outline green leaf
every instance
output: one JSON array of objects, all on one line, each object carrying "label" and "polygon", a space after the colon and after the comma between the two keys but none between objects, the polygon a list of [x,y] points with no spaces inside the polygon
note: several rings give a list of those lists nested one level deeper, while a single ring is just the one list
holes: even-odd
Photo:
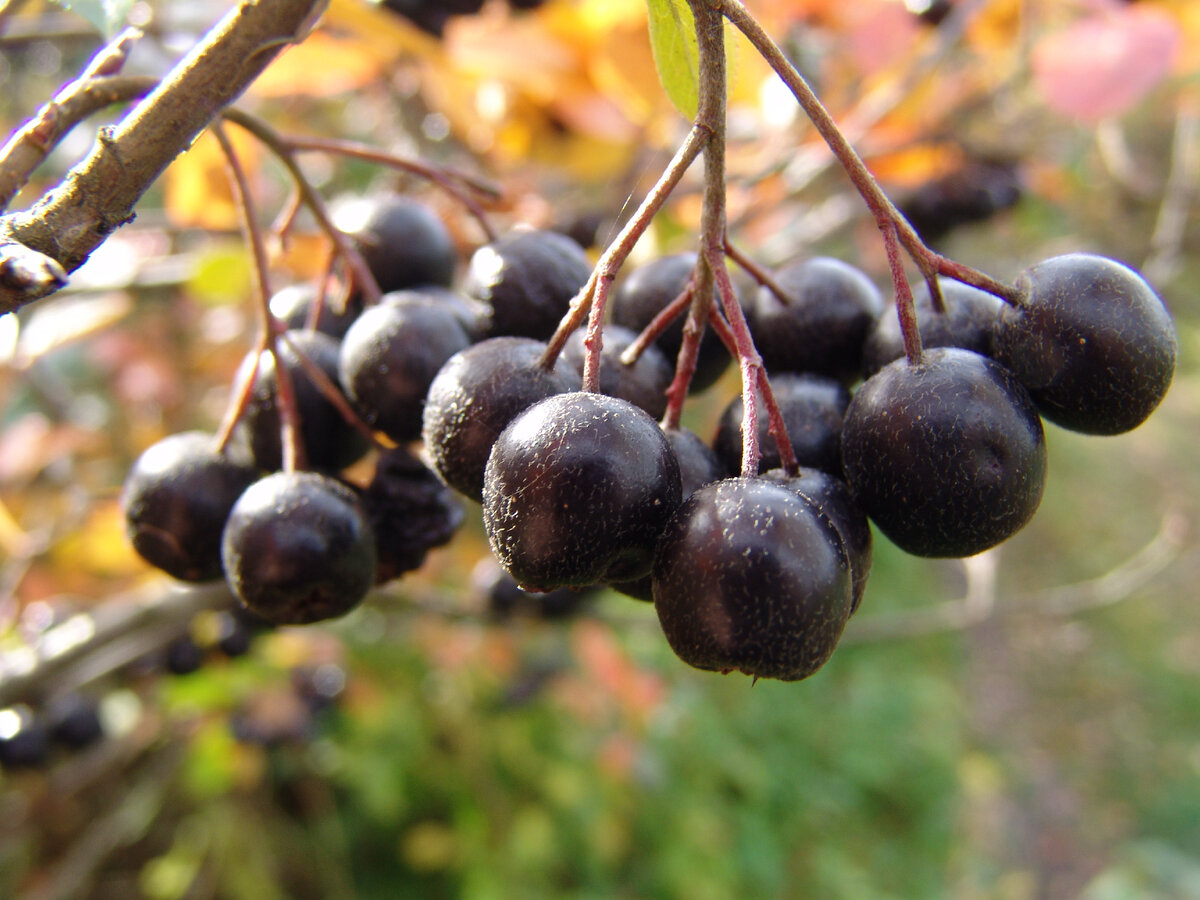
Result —
[{"label": "green leaf", "polygon": [[698,108],[699,63],[697,42],[693,17],[687,0],[647,0],[649,15],[649,33],[659,78],[670,100],[687,119],[694,119]]},{"label": "green leaf", "polygon": [[97,29],[107,39],[112,38],[126,22],[134,0],[53,0],[60,6],[81,16]]}]

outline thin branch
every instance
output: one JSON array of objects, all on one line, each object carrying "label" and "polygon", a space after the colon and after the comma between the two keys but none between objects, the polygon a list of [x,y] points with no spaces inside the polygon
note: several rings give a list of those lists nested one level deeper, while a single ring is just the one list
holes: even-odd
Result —
[{"label": "thin branch", "polygon": [[[1009,303],[1017,303],[1021,295],[1017,289],[973,268],[949,259],[928,248],[881,187],[808,83],[761,25],[739,0],[709,0],[749,41],[793,93],[798,103],[840,163],[883,231],[888,223],[895,229],[897,239],[917,265],[936,298],[938,290],[936,276],[941,274],[991,293]],[[904,290],[898,281],[895,286],[898,293]]]},{"label": "thin branch", "polygon": [[6,209],[37,168],[68,133],[84,119],[107,106],[144,97],[158,85],[158,79],[148,76],[122,77],[118,75],[134,42],[142,36],[137,29],[127,29],[95,55],[77,78],[64,87],[0,148],[0,210]]},{"label": "thin branch", "polygon": [[61,280],[45,275],[56,267],[62,272],[75,271],[114,230],[132,220],[137,201],[174,159],[191,145],[197,135],[253,82],[284,47],[307,36],[326,0],[244,0],[210,31],[199,45],[173,68],[172,72],[117,125],[100,129],[93,150],[60,184],[29,210],[0,220],[0,269],[7,258],[20,257],[20,265],[7,271],[0,285],[0,313],[12,311],[61,287]]},{"label": "thin branch", "polygon": [[224,111],[224,118],[236,124],[252,134],[268,148],[287,169],[304,204],[311,212],[322,230],[330,239],[346,265],[351,271],[356,285],[367,303],[374,303],[378,301],[382,293],[371,271],[349,237],[333,223],[326,204],[318,191],[314,188],[301,168],[287,139],[261,119],[236,108]]}]

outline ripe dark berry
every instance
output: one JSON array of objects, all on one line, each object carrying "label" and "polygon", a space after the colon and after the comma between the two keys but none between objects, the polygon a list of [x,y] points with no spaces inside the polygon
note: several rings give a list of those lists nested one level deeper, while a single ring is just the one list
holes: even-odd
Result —
[{"label": "ripe dark berry", "polygon": [[471,257],[463,288],[468,296],[484,302],[490,307],[489,336],[520,336],[543,340],[549,339],[568,310],[571,301],[591,276],[591,265],[585,252],[574,240],[558,232],[537,230],[518,230],[480,248]]},{"label": "ripe dark berry", "polygon": [[0,710],[0,768],[33,768],[43,765],[48,759],[50,747],[49,734],[44,722],[27,707],[23,705]]},{"label": "ripe dark berry", "polygon": [[403,447],[398,447],[380,454],[372,480],[360,493],[360,499],[376,539],[377,561],[376,583],[383,583],[420,567],[429,549],[448,543],[462,522],[463,512],[452,492],[430,469]]},{"label": "ripe dark berry", "polygon": [[78,693],[68,693],[57,698],[48,704],[45,710],[45,721],[51,738],[61,745],[74,749],[84,748],[100,740],[104,734],[104,728],[100,718],[98,704],[94,698]]},{"label": "ripe dark berry", "polygon": [[1041,421],[1025,389],[1009,371],[985,356],[956,348],[936,348],[925,353],[923,362],[913,365],[902,359],[891,363],[859,387],[847,411],[843,427],[843,458],[847,480],[859,506],[894,543],[911,554],[932,557],[959,557],[977,554],[1007,539],[1031,519],[1042,497],[1046,466],[1046,448]]},{"label": "ripe dark berry", "polygon": [[[940,278],[939,282],[944,301],[944,312],[938,312],[933,307],[927,285],[923,282],[913,288],[915,310],[918,318],[918,329],[923,347],[955,346],[990,356],[994,324],[1003,302],[994,295],[948,278]],[[882,312],[867,335],[863,348],[863,377],[868,378],[888,363],[906,354],[895,306],[891,305]]]},{"label": "ripe dark berry", "polygon": [[190,634],[185,632],[171,640],[163,649],[162,664],[169,673],[176,675],[186,675],[198,671],[204,664],[206,655],[205,651]]},{"label": "ripe dark berry", "polygon": [[503,567],[525,588],[539,590],[637,578],[649,571],[654,543],[681,498],[678,463],[663,432],[649,415],[626,401],[595,393],[573,392],[542,400],[515,418],[495,441],[486,469],[483,502],[484,523],[492,550]]},{"label": "ripe dark berry", "polygon": [[381,302],[421,300],[448,309],[453,313],[468,336],[471,343],[481,340],[485,336],[491,309],[485,304],[451,288],[439,285],[423,285],[417,287],[389,292],[383,295]]},{"label": "ripe dark berry", "polygon": [[122,500],[127,535],[140,557],[180,580],[197,582],[219,579],[222,574],[220,554],[220,533],[236,499],[258,476],[256,469],[217,452],[214,436],[196,431],[170,435],[145,450],[133,466],[125,482]]},{"label": "ripe dark berry", "polygon": [[[610,303],[612,322],[638,333],[645,329],[656,316],[685,290],[697,260],[696,253],[680,253],[660,257],[633,269],[613,293]],[[715,333],[707,328],[701,340],[694,375],[688,392],[700,392],[715,383],[728,367],[731,357]],[[656,344],[667,359],[673,361],[677,358],[682,343],[685,314],[673,322],[657,339]]]},{"label": "ripe dark berry", "polygon": [[[599,392],[626,400],[643,409],[656,420],[666,411],[667,401],[666,393],[674,374],[673,366],[655,345],[648,346],[634,364],[628,366],[620,361],[620,354],[638,337],[634,331],[617,325],[608,325],[603,328],[603,346],[600,359],[599,380]],[[562,364],[570,366],[582,376],[585,362],[585,329],[579,329],[568,338],[561,355]]]},{"label": "ripe dark berry", "polygon": [[763,478],[734,478],[711,483],[694,492],[673,517],[658,543],[653,570],[655,608],[671,649],[685,662],[698,668],[725,672],[737,670],[756,677],[796,680],[810,676],[828,660],[841,636],[851,608],[852,586],[850,563],[841,535],[831,521],[800,493]]},{"label": "ripe dark berry", "polygon": [[434,468],[447,484],[476,501],[482,499],[485,466],[493,443],[513,417],[534,403],[552,395],[577,390],[580,385],[578,374],[561,366],[546,371],[539,363],[546,344],[532,339],[502,336],[480,342],[452,356],[434,378],[426,397],[422,436]]},{"label": "ripe dark berry", "polygon": [[1017,305],[1002,309],[994,334],[994,355],[1026,385],[1043,416],[1064,428],[1091,434],[1118,434],[1138,427],[1163,400],[1173,377],[1177,345],[1174,323],[1160,298],[1137,272],[1115,261],[1090,254],[1071,254],[1046,260],[1027,269],[1016,282],[1023,295]]},{"label": "ripe dark berry", "polygon": [[981,159],[971,159],[958,168],[924,183],[900,201],[901,212],[925,241],[934,242],[963,225],[986,220],[1000,211],[1014,206],[1020,199],[1022,190],[1017,168],[1012,162]]},{"label": "ripe dark berry", "polygon": [[385,194],[380,196],[355,198],[338,204],[334,211],[335,224],[350,235],[382,292],[387,292],[428,284],[449,285],[453,279],[457,261],[457,252],[447,227],[430,207],[402,195]]},{"label": "ripe dark berry", "polygon": [[[335,405],[321,393],[290,346],[284,345],[280,355],[292,378],[300,421],[300,437],[309,465],[320,470],[337,471],[353,464],[365,454],[369,446],[367,439],[344,418]],[[241,424],[244,431],[248,432],[250,446],[255,462],[263,469],[274,470],[282,467],[281,423],[274,355],[264,351],[261,356],[250,399]],[[287,333],[289,340],[337,386],[339,343],[321,332],[293,331]],[[252,356],[243,361],[243,368],[252,364]]]},{"label": "ripe dark berry", "polygon": [[420,435],[426,394],[434,377],[445,362],[455,353],[469,346],[470,340],[450,307],[411,297],[402,297],[375,305],[362,313],[342,340],[339,359],[339,381],[355,408],[366,423],[398,442],[416,440]]},{"label": "ripe dark berry", "polygon": [[[681,480],[681,498],[686,500],[696,489],[725,477],[730,474],[715,452],[692,431],[680,427],[663,430],[679,464]],[[610,587],[627,596],[648,602],[653,600],[652,576],[648,574],[635,580],[609,582]]]},{"label": "ripe dark berry", "polygon": [[[784,372],[771,376],[770,382],[798,461],[802,465],[838,474],[842,471],[840,438],[843,417],[851,399],[850,391],[840,382],[825,376]],[[714,440],[714,449],[728,472],[741,471],[743,404],[739,394],[726,408],[721,417]],[[769,435],[769,420],[760,397],[756,395],[759,443],[761,450],[760,470],[772,469],[782,465],[775,439]]]},{"label": "ripe dark berry", "polygon": [[222,554],[228,582],[238,599],[254,614],[274,624],[302,624],[343,615],[359,604],[375,581],[376,569],[375,539],[354,491],[333,479],[313,472],[279,472],[262,479],[247,489],[232,510],[223,535]]},{"label": "ripe dark berry", "polygon": [[853,588],[850,615],[857,610],[866,587],[873,556],[873,539],[868,519],[855,502],[849,487],[842,479],[821,470],[802,467],[797,476],[789,476],[781,469],[774,469],[764,474],[767,479],[776,480],[810,500],[837,528],[845,543],[851,567]]},{"label": "ripe dark berry", "polygon": [[[270,299],[270,309],[273,315],[282,320],[288,329],[302,329],[307,327],[317,296],[316,287],[308,282],[279,289]],[[334,309],[335,297],[327,296],[315,323],[315,329],[336,339],[341,339],[362,310],[361,301],[356,297],[347,298],[344,309],[340,312]]]},{"label": "ripe dark berry", "polygon": [[786,304],[768,288],[760,287],[748,312],[748,321],[756,344],[768,372],[804,372],[821,374],[847,382],[856,381],[861,370],[862,344],[869,329],[882,310],[885,303],[877,287],[862,271],[838,259],[817,257],[784,267],[775,273],[775,280],[788,297]]}]

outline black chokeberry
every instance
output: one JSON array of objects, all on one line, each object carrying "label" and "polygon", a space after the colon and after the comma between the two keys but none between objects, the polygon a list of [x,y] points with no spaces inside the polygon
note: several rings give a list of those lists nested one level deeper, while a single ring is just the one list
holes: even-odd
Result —
[{"label": "black chokeberry", "polygon": [[862,599],[870,572],[873,555],[873,538],[868,518],[856,504],[849,487],[843,480],[827,472],[802,466],[796,475],[789,475],[781,469],[774,469],[765,473],[764,478],[777,481],[802,494],[833,522],[844,540],[851,567],[853,588],[850,615],[856,611]]},{"label": "black chokeberry", "polygon": [[427,394],[423,417],[422,437],[434,468],[445,482],[463,494],[477,501],[482,499],[485,466],[493,443],[513,417],[534,403],[552,395],[577,390],[581,384],[577,373],[561,365],[550,369],[543,368],[540,361],[547,345],[529,338],[501,337],[482,341],[452,356],[434,378]]},{"label": "black chokeberry", "polygon": [[470,340],[453,311],[447,306],[410,296],[401,296],[366,309],[347,332],[341,343],[338,369],[340,383],[355,409],[366,423],[399,443],[420,437],[426,393],[435,375],[451,356],[470,345]]},{"label": "black chokeberry", "polygon": [[450,285],[454,277],[458,252],[446,226],[431,207],[403,195],[383,194],[349,199],[336,204],[333,212],[335,224],[350,235],[381,290],[387,292],[429,284]]},{"label": "black chokeberry", "polygon": [[[619,356],[637,337],[637,333],[618,325],[607,325],[602,330],[603,345],[600,356],[598,392],[626,400],[643,409],[655,419],[662,417],[667,405],[666,391],[672,380],[675,369],[657,346],[649,345],[632,365],[624,365]],[[560,358],[563,364],[572,367],[582,378],[585,362],[585,329],[578,329],[568,337]]]},{"label": "black chokeberry", "polygon": [[[772,389],[799,464],[838,474],[842,471],[840,439],[843,417],[851,399],[850,391],[839,381],[822,375],[782,372],[770,377]],[[729,472],[740,472],[742,459],[742,427],[744,412],[742,397],[738,395],[728,404],[719,421],[713,444],[715,452]],[[759,446],[761,450],[760,471],[781,466],[778,446],[769,432],[769,420],[760,396],[756,393]]]},{"label": "black chokeberry", "polygon": [[846,382],[857,381],[861,370],[862,345],[868,331],[884,307],[882,295],[870,278],[859,269],[835,258],[816,257],[783,267],[775,273],[775,281],[787,298],[786,303],[766,286],[759,288],[748,311],[748,323],[767,372],[801,372],[821,374]]},{"label": "black chokeberry", "polygon": [[1011,372],[983,355],[956,348],[933,348],[915,365],[903,359],[891,363],[859,387],[846,414],[842,432],[845,475],[858,505],[897,546],[917,556],[960,557],[977,554],[1007,539],[1031,520],[1043,493],[1047,457],[1042,423],[1028,393]]},{"label": "black chokeberry", "polygon": [[[640,334],[659,313],[686,289],[697,261],[696,253],[686,252],[662,256],[636,267],[620,282],[610,301],[612,322]],[[716,382],[728,367],[731,357],[717,335],[710,329],[706,329],[700,343],[695,371],[689,388],[690,392],[702,391]],[[668,361],[675,361],[682,344],[686,312],[670,325],[655,341]],[[714,297],[714,303],[719,307],[719,299]]]},{"label": "black chokeberry", "polygon": [[[349,423],[332,401],[325,396],[308,373],[296,352],[297,349],[324,374],[334,389],[338,389],[339,342],[320,332],[291,330],[287,332],[288,343],[281,342],[279,356],[291,377],[299,419],[299,436],[309,466],[326,471],[338,471],[351,465],[363,456],[370,447],[367,438]],[[256,463],[261,469],[274,470],[282,467],[281,415],[278,394],[278,377],[273,353],[262,351],[250,396],[240,427],[247,436],[251,452]],[[243,371],[254,362],[249,355],[243,363]]]},{"label": "black chokeberry", "polygon": [[483,516],[489,543],[499,562],[524,587],[538,591],[564,586],[586,586],[600,581],[634,579],[649,571],[655,541],[680,500],[680,478],[677,460],[658,424],[642,410],[623,400],[595,393],[573,392],[539,401],[510,422],[492,447],[484,479]]},{"label": "black chokeberry", "polygon": [[231,508],[245,489],[259,477],[256,468],[217,452],[215,436],[195,430],[168,436],[145,450],[135,462],[124,484],[122,502],[126,531],[135,550],[143,559],[178,579],[197,582],[221,578],[220,535]]},{"label": "black chokeberry", "polygon": [[1126,432],[1140,425],[1161,402],[1173,378],[1177,348],[1176,330],[1164,303],[1140,274],[1119,262],[1096,255],[1077,253],[1052,258],[1026,269],[1016,281],[1022,296],[1015,306],[1005,306],[996,322],[993,343],[994,357],[1013,371],[1028,389],[1043,416],[1062,427],[1085,433],[1110,435]]},{"label": "black chokeberry", "polygon": [[463,511],[452,491],[414,455],[402,446],[380,453],[372,480],[359,493],[363,508],[375,536],[377,556],[376,583],[384,583],[421,566],[429,550],[448,543],[463,521]]},{"label": "black chokeberry", "polygon": [[[945,309],[939,313],[933,306],[927,284],[923,282],[913,288],[914,306],[918,321],[918,330],[923,347],[953,346],[990,356],[995,322],[1003,303],[997,296],[948,278],[940,278],[939,283]],[[890,304],[879,316],[868,333],[863,346],[863,377],[868,378],[888,363],[905,355],[905,346],[895,306]]]},{"label": "black chokeberry", "polygon": [[852,605],[852,573],[844,541],[834,524],[805,496],[769,479],[741,477],[714,482],[694,492],[672,518],[657,545],[653,569],[654,603],[668,644],[683,661],[702,670],[735,671],[758,677],[798,680],[812,675],[828,660],[841,636]]},{"label": "black chokeberry", "polygon": [[350,488],[327,476],[311,472],[277,472],[262,479],[247,489],[232,510],[223,534],[222,553],[227,580],[235,595],[252,613],[274,624],[302,624],[340,616],[358,606],[374,583],[376,575],[375,538],[357,497]]},{"label": "black chokeberry", "polygon": [[488,336],[519,336],[542,340],[548,339],[568,310],[571,301],[589,279],[592,267],[584,250],[571,238],[557,232],[541,230],[516,230],[474,251],[462,287],[468,296],[486,303],[490,309]]}]

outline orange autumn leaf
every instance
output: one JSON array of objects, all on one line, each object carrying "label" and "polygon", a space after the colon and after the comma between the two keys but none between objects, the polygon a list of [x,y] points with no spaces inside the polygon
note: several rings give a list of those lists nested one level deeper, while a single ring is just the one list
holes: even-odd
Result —
[{"label": "orange autumn leaf", "polygon": [[[170,165],[165,174],[165,208],[169,219],[175,226],[223,230],[232,230],[239,227],[240,215],[234,203],[224,155],[216,139],[206,132],[183,154]],[[238,130],[230,129],[229,136],[244,169],[249,173],[255,172],[263,152],[252,138]]]}]

